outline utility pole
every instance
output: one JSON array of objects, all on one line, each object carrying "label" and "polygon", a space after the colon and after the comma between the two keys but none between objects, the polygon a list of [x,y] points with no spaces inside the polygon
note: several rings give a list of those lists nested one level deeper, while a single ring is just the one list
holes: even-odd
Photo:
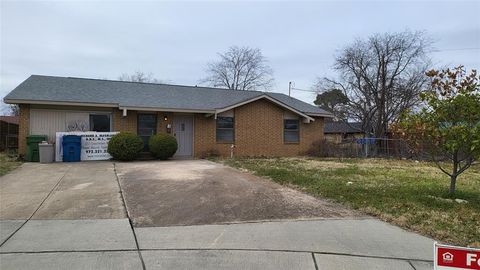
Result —
[{"label": "utility pole", "polygon": [[289,85],[289,96],[291,96],[291,87],[292,83],[290,80]]}]

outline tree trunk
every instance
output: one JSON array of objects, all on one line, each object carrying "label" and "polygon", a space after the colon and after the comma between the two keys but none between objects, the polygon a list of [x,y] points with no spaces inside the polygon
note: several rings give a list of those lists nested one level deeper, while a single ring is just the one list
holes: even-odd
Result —
[{"label": "tree trunk", "polygon": [[449,191],[450,195],[453,195],[454,194],[456,189],[456,185],[457,175],[452,175],[451,178],[450,188]]},{"label": "tree trunk", "polygon": [[449,191],[450,195],[452,195],[455,193],[457,176],[458,176],[458,154],[458,150],[455,150],[453,153],[452,162],[453,160],[453,168],[451,176],[450,190]]}]

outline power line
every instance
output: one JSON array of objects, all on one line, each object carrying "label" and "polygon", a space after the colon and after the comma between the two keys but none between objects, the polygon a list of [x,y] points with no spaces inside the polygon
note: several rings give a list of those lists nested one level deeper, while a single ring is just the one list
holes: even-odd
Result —
[{"label": "power line", "polygon": [[459,48],[443,49],[437,49],[429,51],[430,52],[435,52],[452,51],[467,51],[476,50],[480,50],[480,47],[473,47],[469,48]]},{"label": "power line", "polygon": [[307,92],[311,92],[316,93],[318,92],[314,90],[310,90],[295,88],[290,88],[293,90]]},{"label": "power line", "polygon": [[[436,49],[429,51],[428,52],[428,53],[432,53],[448,51],[467,51],[480,50],[480,47],[469,47],[465,48],[459,48],[441,49]],[[297,88],[294,87],[294,82],[289,82],[289,96],[291,96],[291,91],[293,90],[297,91],[314,93],[318,93],[318,91],[313,90],[309,90]]]},{"label": "power line", "polygon": [[293,87],[295,86],[295,83],[291,81],[289,82],[289,86],[288,90],[289,96],[291,96],[291,92],[292,90],[306,92],[317,93],[317,91],[313,90],[309,90],[297,88]]}]

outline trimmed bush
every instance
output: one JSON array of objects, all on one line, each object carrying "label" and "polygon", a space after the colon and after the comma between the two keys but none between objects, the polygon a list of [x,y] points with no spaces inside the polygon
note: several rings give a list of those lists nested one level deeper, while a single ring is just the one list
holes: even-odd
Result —
[{"label": "trimmed bush", "polygon": [[177,150],[178,146],[177,143],[176,138],[172,136],[165,133],[160,133],[150,137],[149,142],[149,149],[153,156],[158,159],[165,160],[173,156]]},{"label": "trimmed bush", "polygon": [[136,159],[137,157],[144,147],[144,143],[140,137],[132,133],[126,132],[120,132],[112,137],[108,144],[108,152],[115,160],[128,161]]}]

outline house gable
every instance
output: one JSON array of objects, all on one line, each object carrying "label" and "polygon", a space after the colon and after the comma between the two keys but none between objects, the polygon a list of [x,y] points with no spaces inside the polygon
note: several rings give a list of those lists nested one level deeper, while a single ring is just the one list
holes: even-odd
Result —
[{"label": "house gable", "polygon": [[307,115],[273,98],[269,96],[265,95],[260,95],[262,96],[255,97],[232,105],[224,108],[218,109],[216,110],[215,115],[215,119],[217,114],[234,109],[238,107],[243,106],[252,102],[254,102],[261,99],[265,99],[281,107],[286,110],[287,110],[304,118],[304,123],[308,123],[315,120],[314,118]]},{"label": "house gable", "polygon": [[299,135],[300,139],[298,143],[286,143],[284,140],[284,119],[301,118],[296,114],[292,113],[283,107],[266,99],[260,99],[247,103],[230,110],[230,116],[232,111],[235,118],[235,140],[231,143],[219,143],[216,141],[215,126],[216,121],[214,117],[205,117],[199,114],[195,118],[195,134],[202,134],[202,136],[195,137],[195,152],[200,157],[208,155],[208,153],[216,153],[222,156],[230,156],[232,151],[231,145],[235,145],[232,153],[237,156],[293,156],[305,154],[310,148],[313,142],[323,138],[323,118],[320,117],[309,123],[300,123]]}]

